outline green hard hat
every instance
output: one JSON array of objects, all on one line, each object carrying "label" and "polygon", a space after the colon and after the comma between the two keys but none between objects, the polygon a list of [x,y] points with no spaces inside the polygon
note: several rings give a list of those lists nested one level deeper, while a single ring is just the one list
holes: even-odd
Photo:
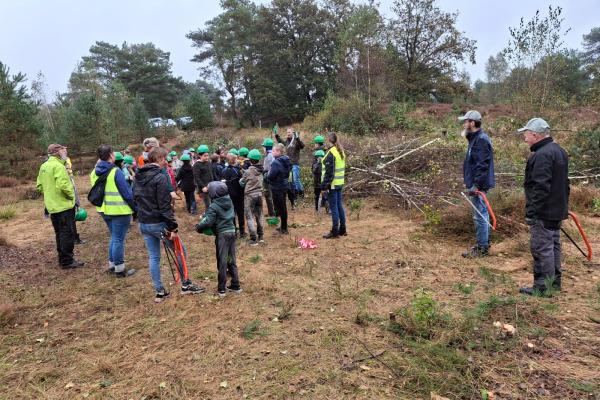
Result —
[{"label": "green hard hat", "polygon": [[314,156],[317,157],[323,157],[325,156],[325,152],[322,150],[318,150],[314,152]]},{"label": "green hard hat", "polygon": [[261,155],[259,151],[256,149],[252,149],[248,154],[248,158],[252,160],[257,160],[257,161],[261,159]]},{"label": "green hard hat", "polygon": [[78,221],[85,221],[87,218],[87,213],[85,209],[83,208],[79,208],[75,215],[75,220]]},{"label": "green hard hat", "polygon": [[124,159],[124,158],[121,152],[116,152],[114,153],[115,157],[115,161],[123,161]]},{"label": "green hard hat", "polygon": [[134,159],[133,156],[129,155],[127,155],[123,157],[123,160],[126,165],[127,164],[132,165],[134,163]]},{"label": "green hard hat", "polygon": [[239,156],[245,157],[249,154],[249,150],[245,147],[241,147],[238,152]]},{"label": "green hard hat", "polygon": [[187,150],[190,152],[196,152],[195,148],[191,147]]},{"label": "green hard hat", "polygon": [[169,151],[169,156],[170,156],[172,157],[177,155],[177,152],[175,151],[171,151],[170,153]]},{"label": "green hard hat", "polygon": [[238,154],[238,150],[234,148],[230,149],[228,152],[228,154],[232,154],[237,156]]},{"label": "green hard hat", "polygon": [[325,142],[324,136],[318,135],[314,138],[313,143],[322,144],[326,143]]},{"label": "green hard hat", "polygon": [[210,151],[208,146],[203,144],[199,146],[198,145],[197,152],[200,153],[209,153]]},{"label": "green hard hat", "polygon": [[274,141],[270,138],[265,138],[263,141],[262,146],[267,147],[273,147],[274,143]]},{"label": "green hard hat", "polygon": [[188,154],[183,154],[180,159],[182,161],[190,161],[191,159],[190,155]]}]

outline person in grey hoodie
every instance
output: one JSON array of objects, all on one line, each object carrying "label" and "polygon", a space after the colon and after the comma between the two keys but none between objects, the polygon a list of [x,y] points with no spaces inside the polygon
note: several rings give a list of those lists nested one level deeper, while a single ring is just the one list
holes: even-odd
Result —
[{"label": "person in grey hoodie", "polygon": [[[236,263],[236,235],[234,221],[234,208],[225,183],[218,181],[213,181],[208,184],[207,191],[211,199],[211,203],[206,212],[195,228],[198,233],[202,233],[206,229],[211,228],[215,235],[215,241],[218,276],[218,288],[217,295],[222,298],[226,295],[226,290],[238,293],[242,292],[239,280],[238,271]],[[227,281],[227,272],[231,277],[231,284],[226,287]]]},{"label": "person in grey hoodie", "polygon": [[249,153],[248,157],[250,162],[249,168],[243,171],[242,177],[239,184],[244,188],[244,207],[246,220],[250,238],[248,242],[249,245],[255,246],[260,242],[264,242],[263,235],[263,196],[262,192],[263,188],[263,171],[262,167],[259,163],[261,156],[259,150],[253,149]]}]

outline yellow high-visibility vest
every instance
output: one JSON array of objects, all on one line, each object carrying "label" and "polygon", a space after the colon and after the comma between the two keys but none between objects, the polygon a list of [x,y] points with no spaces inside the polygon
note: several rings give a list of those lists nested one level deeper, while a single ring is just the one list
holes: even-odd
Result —
[{"label": "yellow high-visibility vest", "polygon": [[[129,215],[134,214],[132,210],[119,193],[115,180],[115,175],[118,168],[116,167],[110,171],[106,181],[104,201],[101,207],[96,207],[97,211],[106,215],[118,216],[119,215]],[[90,176],[92,186],[98,178],[94,170]]]},{"label": "yellow high-visibility vest", "polygon": [[326,172],[326,168],[325,164],[329,153],[333,155],[335,163],[334,164],[334,175],[333,179],[331,183],[331,187],[333,190],[336,186],[340,186],[344,185],[345,179],[345,159],[341,155],[335,146],[330,148],[326,155],[322,158],[321,162],[322,166],[322,179],[324,179]]}]

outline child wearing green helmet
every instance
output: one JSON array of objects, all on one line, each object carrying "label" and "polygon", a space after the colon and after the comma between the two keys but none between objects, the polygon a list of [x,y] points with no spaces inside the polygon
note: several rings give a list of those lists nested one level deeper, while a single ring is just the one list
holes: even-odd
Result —
[{"label": "child wearing green helmet", "polygon": [[244,212],[250,237],[248,244],[255,247],[259,243],[264,242],[263,238],[264,234],[263,225],[263,208],[262,204],[263,194],[263,170],[259,162],[261,158],[260,152],[256,149],[249,151],[248,157],[250,165],[247,169],[243,170],[242,178],[240,180],[240,185],[244,190]]}]

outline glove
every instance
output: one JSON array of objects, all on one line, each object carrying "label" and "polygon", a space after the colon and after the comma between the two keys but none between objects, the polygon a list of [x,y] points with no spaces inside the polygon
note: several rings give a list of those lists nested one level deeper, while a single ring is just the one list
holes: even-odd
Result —
[{"label": "glove", "polygon": [[530,226],[537,224],[537,218],[530,218],[526,217],[525,220],[526,224]]},{"label": "glove", "polygon": [[476,186],[472,186],[472,187],[468,189],[467,194],[470,196],[475,196],[479,195],[477,193],[478,190]]}]

